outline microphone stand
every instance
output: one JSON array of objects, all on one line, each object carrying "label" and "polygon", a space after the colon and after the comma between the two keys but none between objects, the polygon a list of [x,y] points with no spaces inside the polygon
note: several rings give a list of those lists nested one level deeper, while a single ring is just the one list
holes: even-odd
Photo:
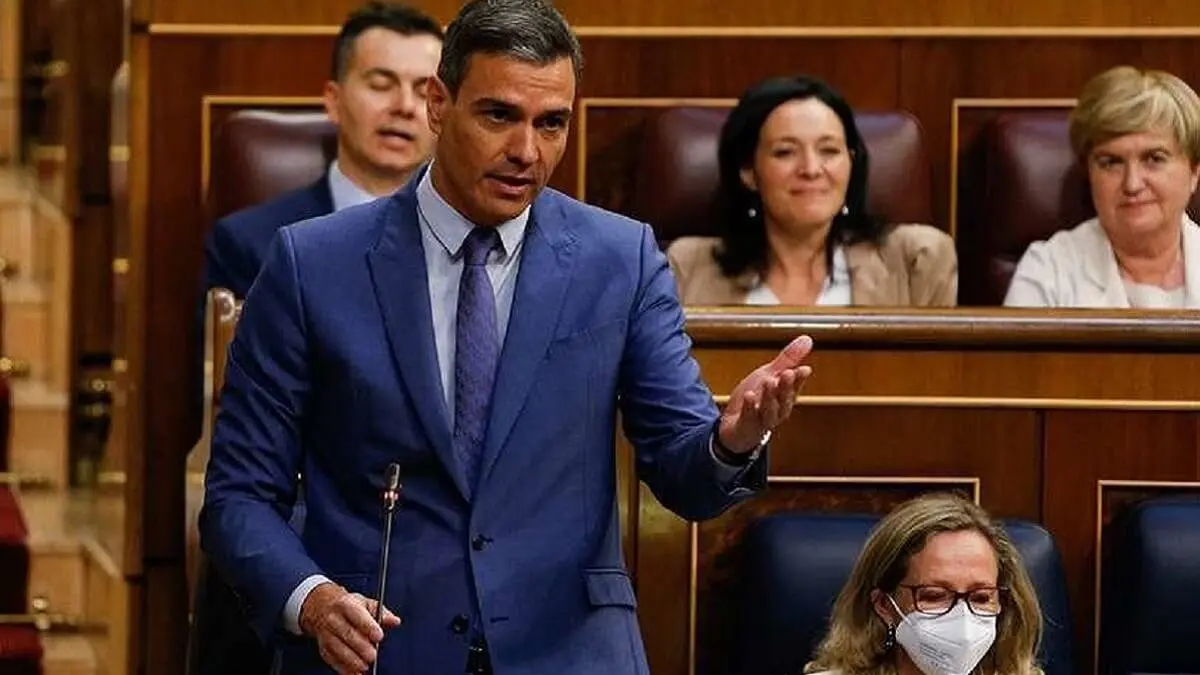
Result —
[{"label": "microphone stand", "polygon": [[[394,515],[400,492],[400,466],[396,463],[392,463],[387,466],[385,477],[385,484],[382,494],[384,525],[382,537],[376,600],[375,622],[382,627],[382,619],[386,589],[390,544],[392,534]],[[372,666],[372,675],[378,675],[379,659],[378,650]]]}]

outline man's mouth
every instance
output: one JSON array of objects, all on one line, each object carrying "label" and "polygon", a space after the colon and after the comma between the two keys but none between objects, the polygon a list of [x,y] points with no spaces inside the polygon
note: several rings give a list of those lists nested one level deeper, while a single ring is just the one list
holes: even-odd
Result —
[{"label": "man's mouth", "polygon": [[416,140],[415,135],[407,131],[396,129],[384,129],[379,131],[379,134],[385,138],[392,139],[401,139],[408,142],[412,142]]},{"label": "man's mouth", "polygon": [[488,177],[512,188],[521,188],[534,184],[534,179],[526,177],[513,176],[494,174],[489,174]]}]

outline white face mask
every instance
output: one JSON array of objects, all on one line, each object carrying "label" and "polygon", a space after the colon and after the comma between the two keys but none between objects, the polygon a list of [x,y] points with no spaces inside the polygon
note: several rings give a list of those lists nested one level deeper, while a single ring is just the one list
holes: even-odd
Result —
[{"label": "white face mask", "polygon": [[902,646],[910,658],[925,675],[967,675],[977,666],[994,642],[996,635],[996,617],[979,617],[969,611],[965,600],[960,600],[946,615],[934,616],[913,612],[906,615],[901,611],[893,598],[889,594],[888,599],[903,618],[895,630],[896,641]]}]

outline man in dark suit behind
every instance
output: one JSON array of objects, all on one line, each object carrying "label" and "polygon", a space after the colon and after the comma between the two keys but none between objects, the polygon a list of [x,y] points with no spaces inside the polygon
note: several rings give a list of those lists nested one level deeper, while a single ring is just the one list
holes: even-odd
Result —
[{"label": "man in dark suit behind", "polygon": [[[209,233],[205,248],[203,291],[224,287],[243,299],[256,278],[270,240],[281,227],[389,195],[401,187],[430,154],[435,139],[426,119],[426,83],[435,76],[444,36],[439,22],[420,11],[401,5],[373,1],[348,16],[335,42],[331,79],[324,87],[324,103],[328,116],[337,128],[337,158],[320,179],[308,186],[220,219]],[[262,675],[270,670],[274,646],[262,644],[251,630],[232,592],[207,564],[202,566],[197,592],[194,634],[188,668],[193,675]],[[198,306],[198,325],[202,328],[205,302],[203,295]],[[303,511],[298,509],[292,523],[299,530],[303,525]]]},{"label": "man in dark suit behind", "polygon": [[396,192],[428,157],[435,140],[426,118],[425,91],[429,79],[435,75],[442,45],[442,30],[435,19],[405,6],[373,2],[351,15],[342,28],[334,48],[332,78],[324,89],[324,106],[337,131],[337,157],[323,176],[311,185],[220,219],[209,234],[205,252],[205,289],[224,287],[243,299],[257,274],[267,247],[275,232],[285,225],[329,213]]}]

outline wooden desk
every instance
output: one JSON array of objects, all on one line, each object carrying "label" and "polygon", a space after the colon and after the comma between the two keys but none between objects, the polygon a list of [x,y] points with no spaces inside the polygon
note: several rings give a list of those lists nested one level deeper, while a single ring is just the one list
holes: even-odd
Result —
[{"label": "wooden desk", "polygon": [[1082,673],[1092,672],[1099,619],[1095,610],[1103,524],[1129,502],[1162,493],[1200,490],[1200,317],[1195,314],[995,311],[897,312],[832,311],[799,315],[758,308],[690,309],[688,327],[702,371],[720,401],[747,372],[771,359],[789,339],[805,332],[815,338],[814,371],[795,414],[774,436],[768,493],[712,521],[693,526],[667,512],[635,481],[628,447],[621,446],[622,510],[626,551],[637,582],[642,628],[654,673],[673,675],[726,672],[730,582],[736,576],[738,538],[746,521],[772,511],[803,508],[883,512],[905,498],[929,489],[957,489],[973,495],[994,515],[1040,521],[1056,538],[1067,574]]}]

